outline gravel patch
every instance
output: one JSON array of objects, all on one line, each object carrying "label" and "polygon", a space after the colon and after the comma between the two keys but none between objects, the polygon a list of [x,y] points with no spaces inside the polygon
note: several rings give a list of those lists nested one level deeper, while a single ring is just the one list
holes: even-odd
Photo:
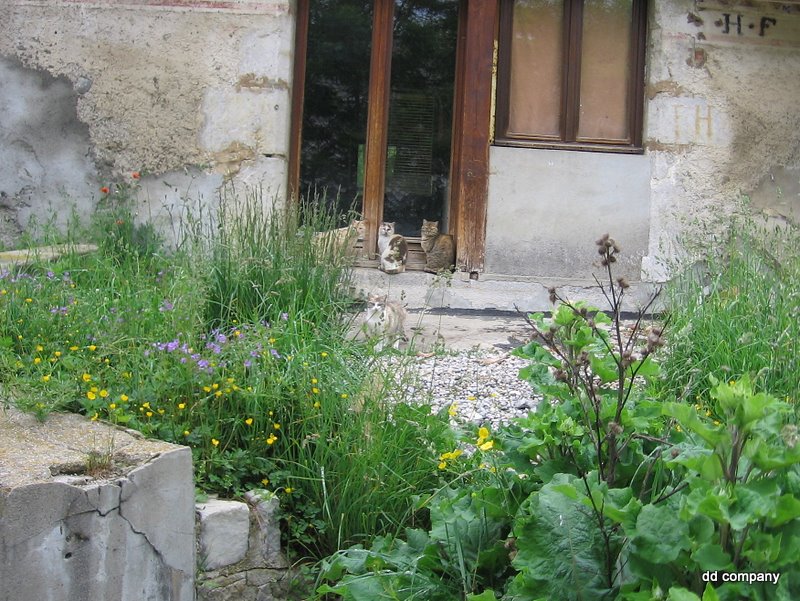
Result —
[{"label": "gravel patch", "polygon": [[485,350],[455,353],[416,357],[410,367],[397,374],[398,386],[398,398],[417,399],[432,406],[433,411],[447,410],[452,407],[457,420],[478,426],[484,425],[496,428],[518,417],[523,417],[536,407],[541,397],[535,396],[530,385],[518,378],[518,371],[530,363],[507,353]]}]

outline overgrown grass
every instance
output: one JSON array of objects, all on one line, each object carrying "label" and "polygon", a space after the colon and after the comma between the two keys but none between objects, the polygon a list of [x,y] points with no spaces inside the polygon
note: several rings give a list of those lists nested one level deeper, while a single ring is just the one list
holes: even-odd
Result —
[{"label": "overgrown grass", "polygon": [[800,230],[795,226],[784,224],[770,228],[749,218],[739,217],[731,224],[730,233],[716,255],[710,256],[703,272],[695,270],[675,281],[669,289],[670,322],[669,351],[663,365],[665,377],[660,386],[662,390],[693,402],[706,399],[711,385],[707,374],[726,374],[729,380],[737,380],[749,373],[757,386],[782,398],[796,399],[800,379]]},{"label": "overgrown grass", "polygon": [[0,379],[6,398],[43,419],[53,410],[76,411],[193,448],[197,485],[205,491],[234,495],[251,488],[265,488],[279,494],[285,512],[287,541],[298,554],[319,558],[376,533],[398,531],[412,522],[414,497],[436,487],[438,454],[453,443],[446,419],[430,415],[429,409],[384,403],[392,378],[381,374],[372,348],[347,339],[350,271],[343,247],[315,244],[314,232],[333,229],[336,217],[313,203],[283,209],[255,194],[222,200],[218,214],[189,230],[179,252],[167,255],[156,246],[150,229],[135,224],[125,202],[126,186],[109,191],[105,209],[98,220],[100,252],[86,256],[69,255],[54,263],[0,273]]}]

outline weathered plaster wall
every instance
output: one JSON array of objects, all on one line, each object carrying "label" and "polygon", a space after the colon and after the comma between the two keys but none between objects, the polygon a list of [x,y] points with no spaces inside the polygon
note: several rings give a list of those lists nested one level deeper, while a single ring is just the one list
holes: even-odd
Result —
[{"label": "weathered plaster wall", "polygon": [[[27,113],[23,126],[0,115],[0,139],[20,140],[48,136],[82,149],[87,160],[75,167],[76,192],[82,203],[97,202],[100,187],[142,171],[147,205],[141,207],[141,219],[153,214],[153,203],[175,204],[176,192],[185,201],[197,189],[199,196],[213,195],[226,178],[240,185],[260,186],[274,195],[285,191],[292,47],[294,30],[289,0],[178,1],[174,0],[6,0],[0,15],[0,87],[12,98],[19,89],[29,95],[56,78],[55,93],[46,94],[54,113],[69,115],[70,130],[83,130],[77,143],[66,139],[50,120]],[[30,203],[38,208],[62,203],[64,193],[36,185]],[[9,168],[1,174],[0,189],[20,190],[27,175]],[[36,155],[44,172],[51,172],[57,161],[46,151]],[[0,157],[17,164],[25,158],[24,152],[13,148]],[[26,214],[18,214],[21,228],[27,227]],[[16,104],[27,109],[28,102]]]},{"label": "weathered plaster wall", "polygon": [[[649,37],[646,136],[646,148],[652,164],[650,248],[643,264],[643,276],[657,281],[666,279],[671,273],[670,259],[691,259],[691,245],[713,244],[709,231],[717,230],[742,196],[767,190],[771,174],[789,173],[789,178],[800,179],[800,112],[796,109],[800,91],[800,6],[786,8],[763,2],[751,2],[751,7],[731,6],[725,9],[733,26],[726,27],[719,11],[698,9],[708,5],[688,0],[670,2],[653,2]],[[788,215],[798,204],[800,197],[781,198],[760,192],[762,208],[774,208]],[[776,24],[769,23],[764,35],[760,36],[761,18],[776,19]],[[742,19],[741,35],[736,25],[740,14]]]},{"label": "weathered plaster wall", "polygon": [[625,252],[620,257],[618,274],[638,279],[640,262],[648,247],[650,164],[644,156],[499,147],[492,147],[490,155],[491,167],[485,268],[488,273],[591,281],[598,255],[593,242],[608,231],[613,235]]}]

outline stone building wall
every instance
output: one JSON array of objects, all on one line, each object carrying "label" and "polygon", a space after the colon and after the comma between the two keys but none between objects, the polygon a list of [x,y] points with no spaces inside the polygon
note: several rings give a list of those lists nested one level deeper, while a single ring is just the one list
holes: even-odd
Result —
[{"label": "stone building wall", "polygon": [[175,236],[173,223],[188,206],[214,201],[224,183],[262,185],[266,197],[285,193],[293,22],[288,0],[6,0],[0,15],[0,221],[0,242],[8,243],[30,224],[31,217],[46,222],[55,208],[58,222],[65,223],[73,206],[85,217],[101,197],[100,188],[120,181],[129,183],[132,172],[142,172],[139,212],[140,220],[151,219],[169,236]]}]

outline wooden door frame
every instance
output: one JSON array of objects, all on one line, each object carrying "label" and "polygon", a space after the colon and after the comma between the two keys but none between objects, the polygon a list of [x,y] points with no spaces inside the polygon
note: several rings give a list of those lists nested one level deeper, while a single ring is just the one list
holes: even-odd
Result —
[{"label": "wooden door frame", "polygon": [[[457,269],[472,273],[482,272],[484,267],[489,167],[489,149],[491,140],[493,73],[498,24],[499,0],[460,0],[454,99],[454,111],[451,153],[451,179],[449,232],[454,235],[457,246]],[[380,102],[371,100],[368,113],[364,200],[365,217],[368,221],[368,231],[365,246],[371,254],[376,247],[378,221],[382,213],[385,178],[385,152],[369,152],[369,147],[385,148],[387,140],[392,33],[394,0],[376,1],[373,23],[369,94]],[[309,0],[297,0],[288,178],[289,197],[300,198],[299,182],[303,108],[309,20]]]}]

